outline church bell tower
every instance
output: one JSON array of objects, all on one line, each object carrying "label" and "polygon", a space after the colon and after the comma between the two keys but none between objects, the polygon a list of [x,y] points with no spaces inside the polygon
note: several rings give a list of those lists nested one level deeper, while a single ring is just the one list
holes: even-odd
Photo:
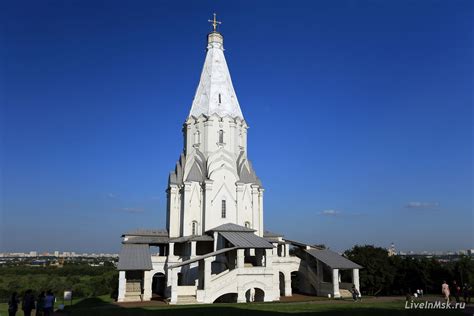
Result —
[{"label": "church bell tower", "polygon": [[207,48],[205,60],[200,79],[189,114],[183,125],[184,147],[174,170],[169,176],[167,195],[167,227],[170,237],[201,235],[215,227],[228,223],[232,223],[254,229],[259,236],[263,236],[263,187],[247,157],[247,124],[243,116],[232,82],[224,54],[223,37],[216,27],[220,24],[215,15],[212,21],[213,31],[207,35]]}]

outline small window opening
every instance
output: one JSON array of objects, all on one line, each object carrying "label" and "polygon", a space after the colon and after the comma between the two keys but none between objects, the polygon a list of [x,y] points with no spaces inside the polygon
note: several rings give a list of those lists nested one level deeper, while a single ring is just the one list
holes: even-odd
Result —
[{"label": "small window opening", "polygon": [[192,223],[192,235],[196,235],[197,233],[197,223],[198,222],[194,221]]},{"label": "small window opening", "polygon": [[218,101],[220,105],[221,103],[221,95],[219,92],[218,97]]},{"label": "small window opening", "polygon": [[226,218],[226,200],[222,200],[222,205],[221,216],[222,218]]},{"label": "small window opening", "polygon": [[224,132],[223,130],[219,130],[219,143],[224,143]]}]

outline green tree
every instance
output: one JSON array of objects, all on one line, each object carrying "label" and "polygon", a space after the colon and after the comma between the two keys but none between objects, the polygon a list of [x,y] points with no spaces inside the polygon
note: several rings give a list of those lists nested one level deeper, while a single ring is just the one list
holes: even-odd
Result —
[{"label": "green tree", "polygon": [[346,251],[345,254],[348,258],[364,267],[360,272],[360,283],[361,289],[365,294],[372,295],[386,294],[386,293],[390,292],[396,274],[396,270],[391,261],[386,249],[369,245],[362,246],[356,245],[351,249]]}]

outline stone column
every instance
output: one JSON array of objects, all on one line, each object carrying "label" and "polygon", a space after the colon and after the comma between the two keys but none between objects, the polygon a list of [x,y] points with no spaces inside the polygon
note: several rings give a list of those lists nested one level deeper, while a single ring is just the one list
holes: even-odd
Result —
[{"label": "stone column", "polygon": [[143,293],[143,299],[144,301],[148,301],[151,300],[152,294],[152,271],[144,271]]},{"label": "stone column", "polygon": [[209,257],[204,259],[204,290],[209,290],[210,283],[211,277],[211,269],[212,257]]},{"label": "stone column", "polygon": [[245,226],[245,221],[243,215],[243,197],[244,183],[240,182],[236,182],[236,220],[237,224],[244,226]]},{"label": "stone column", "polygon": [[285,274],[284,275],[284,281],[285,285],[284,290],[284,296],[292,296],[291,278],[291,273],[287,273]]},{"label": "stone column", "polygon": [[267,268],[271,268],[273,264],[273,262],[272,249],[265,249],[265,265]]},{"label": "stone column", "polygon": [[202,226],[202,231],[203,233],[208,230],[213,228],[215,228],[210,226],[212,226],[211,213],[211,209],[212,203],[211,203],[213,184],[213,180],[205,180],[204,185],[204,208],[203,206],[204,214],[204,222]]},{"label": "stone column", "polygon": [[260,212],[259,205],[259,196],[258,198],[259,193],[258,190],[259,186],[255,184],[252,184],[251,187],[252,207],[252,228],[258,231],[255,233],[262,238],[264,232],[260,231],[260,217],[259,210]]},{"label": "stone column", "polygon": [[360,287],[359,276],[359,269],[353,269],[352,272],[352,283],[356,286],[354,287],[358,290],[360,297],[361,295]]},{"label": "stone column", "polygon": [[244,268],[244,262],[245,254],[244,249],[237,249],[237,268]]},{"label": "stone column", "polygon": [[126,290],[126,271],[119,271],[119,277],[118,296],[118,302],[122,302],[125,300]]},{"label": "stone column", "polygon": [[339,286],[339,269],[334,269],[332,270],[333,276],[332,274],[333,288],[333,296],[334,298],[338,298],[340,297]]},{"label": "stone column", "polygon": [[290,256],[289,252],[290,248],[290,244],[284,244],[285,250],[285,257],[289,257]]},{"label": "stone column", "polygon": [[262,188],[259,189],[258,202],[259,222],[259,232],[260,232],[259,236],[262,237],[263,237],[264,230],[263,223],[263,199],[264,189]]},{"label": "stone column", "polygon": [[219,238],[218,232],[214,232],[213,234],[214,242],[214,248],[213,250],[214,252],[217,251],[218,241],[218,236]]},{"label": "stone column", "polygon": [[238,296],[237,299],[237,303],[246,303],[246,299],[245,292],[243,288],[237,287],[237,292]]},{"label": "stone column", "polygon": [[183,218],[181,220],[181,236],[187,236],[192,234],[191,229],[191,223],[190,212],[188,211],[191,206],[191,201],[190,197],[191,197],[192,182],[188,181],[184,181],[184,188],[182,197],[183,201],[183,210],[182,214]]},{"label": "stone column", "polygon": [[191,241],[190,248],[190,258],[192,258],[196,256],[196,241]]},{"label": "stone column", "polygon": [[177,303],[178,295],[178,272],[176,268],[174,269],[167,270],[169,271],[169,273],[171,281],[171,293],[170,304],[175,304]]},{"label": "stone column", "polygon": [[172,257],[174,260],[175,255],[174,254],[174,244],[175,243],[171,242],[169,244],[169,249],[168,249],[169,251],[168,256],[171,260]]},{"label": "stone column", "polygon": [[168,216],[168,228],[170,237],[176,237],[180,236],[180,228],[181,218],[180,205],[178,202],[179,188],[175,185],[171,184],[168,193],[168,207],[169,209],[167,214]]}]

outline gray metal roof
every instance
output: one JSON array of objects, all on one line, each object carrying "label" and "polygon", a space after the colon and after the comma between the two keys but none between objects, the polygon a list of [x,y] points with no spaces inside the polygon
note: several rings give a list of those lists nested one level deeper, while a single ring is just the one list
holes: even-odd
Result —
[{"label": "gray metal roof", "polygon": [[135,229],[137,230],[127,232],[121,236],[166,236],[168,236],[168,231],[165,229]]},{"label": "gray metal roof", "polygon": [[244,232],[228,231],[219,232],[222,236],[235,246],[239,248],[273,248],[273,245],[263,238],[256,235],[252,232]]},{"label": "gray metal roof", "polygon": [[308,245],[303,243],[287,239],[283,239],[287,242],[295,246],[304,247],[308,246]]},{"label": "gray metal roof", "polygon": [[237,249],[237,247],[232,247],[228,248],[225,248],[218,250],[214,252],[208,253],[204,255],[196,257],[168,267],[170,269],[178,267],[185,265],[213,256],[227,252],[233,250]]},{"label": "gray metal roof", "polygon": [[214,228],[209,230],[210,231],[222,232],[226,231],[233,232],[255,232],[256,230],[242,226],[232,223],[226,223]]},{"label": "gray metal roof", "polygon": [[122,241],[125,244],[168,244],[169,242],[169,237],[155,236],[132,236],[128,237],[127,235],[127,240]]},{"label": "gray metal roof", "polygon": [[314,249],[309,249],[305,251],[318,260],[319,260],[330,267],[334,269],[359,269],[363,267],[359,265],[342,256],[337,253],[327,249],[322,250]]},{"label": "gray metal roof", "polygon": [[149,246],[145,244],[123,244],[119,257],[119,260],[117,270],[151,270],[153,269],[151,260],[151,256]]},{"label": "gray metal roof", "polygon": [[190,235],[192,236],[187,236],[172,238],[170,238],[170,242],[180,243],[190,241],[212,241],[215,239],[211,236],[207,235]]}]

